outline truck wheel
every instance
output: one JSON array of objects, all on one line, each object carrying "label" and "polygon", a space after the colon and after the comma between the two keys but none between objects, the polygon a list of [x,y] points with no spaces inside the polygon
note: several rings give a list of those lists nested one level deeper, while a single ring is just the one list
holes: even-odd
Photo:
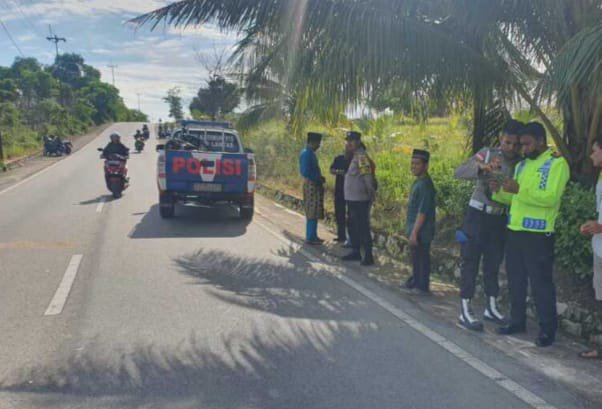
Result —
[{"label": "truck wheel", "polygon": [[250,208],[240,208],[240,215],[241,219],[246,220],[252,220],[254,215],[254,208],[252,207]]},{"label": "truck wheel", "polygon": [[175,203],[172,198],[170,194],[165,194],[160,196],[159,201],[159,210],[161,218],[170,218],[174,217],[175,213]]}]

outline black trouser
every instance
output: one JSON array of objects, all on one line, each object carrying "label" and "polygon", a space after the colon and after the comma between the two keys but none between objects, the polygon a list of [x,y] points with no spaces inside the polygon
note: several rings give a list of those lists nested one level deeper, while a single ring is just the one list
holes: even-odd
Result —
[{"label": "black trouser", "polygon": [[363,248],[365,253],[365,257],[370,258],[372,257],[372,245],[373,247],[370,223],[370,208],[371,206],[369,201],[347,201],[350,219],[349,224],[350,235],[353,251],[359,253],[361,248]]},{"label": "black trouser", "polygon": [[413,275],[407,280],[406,285],[410,288],[416,288],[423,291],[429,291],[430,283],[431,263],[430,250],[431,242],[426,243],[420,243],[416,246],[410,246],[410,250]]},{"label": "black trouser", "polygon": [[482,258],[485,294],[490,297],[497,297],[499,293],[499,284],[498,279],[500,267],[504,257],[504,246],[506,231],[507,215],[491,215],[473,208],[469,207],[465,215],[463,230],[469,240],[462,244],[461,252],[462,260],[460,291],[461,298],[470,299],[474,297],[476,281]]},{"label": "black trouser", "polygon": [[342,241],[347,239],[347,204],[343,196],[335,195],[335,216],[337,227],[337,238]]},{"label": "black trouser", "polygon": [[526,324],[526,300],[528,283],[531,288],[531,293],[535,302],[541,332],[554,337],[557,328],[556,290],[553,278],[554,246],[554,235],[541,233],[520,232],[508,231],[506,250],[506,265],[511,303],[511,324],[521,326]]}]

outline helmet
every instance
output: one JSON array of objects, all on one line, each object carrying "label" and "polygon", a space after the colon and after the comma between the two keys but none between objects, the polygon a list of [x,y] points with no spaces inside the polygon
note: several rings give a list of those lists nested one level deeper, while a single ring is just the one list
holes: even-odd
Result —
[{"label": "helmet", "polygon": [[121,136],[119,133],[115,132],[110,135],[110,137],[111,141],[115,142],[116,141],[118,142],[120,140]]}]

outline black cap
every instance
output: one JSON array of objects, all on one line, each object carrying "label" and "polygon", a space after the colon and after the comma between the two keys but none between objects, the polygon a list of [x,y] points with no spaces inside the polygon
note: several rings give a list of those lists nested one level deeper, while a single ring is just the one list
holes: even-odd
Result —
[{"label": "black cap", "polygon": [[427,151],[426,150],[414,149],[412,154],[412,158],[416,158],[421,159],[426,162],[429,162],[430,158],[430,153]]},{"label": "black cap", "polygon": [[307,141],[308,143],[315,142],[320,142],[322,139],[323,135],[319,133],[313,132],[309,132],[307,135]]},{"label": "black cap", "polygon": [[349,141],[360,141],[361,139],[361,133],[356,131],[348,131],[346,135],[346,140]]}]

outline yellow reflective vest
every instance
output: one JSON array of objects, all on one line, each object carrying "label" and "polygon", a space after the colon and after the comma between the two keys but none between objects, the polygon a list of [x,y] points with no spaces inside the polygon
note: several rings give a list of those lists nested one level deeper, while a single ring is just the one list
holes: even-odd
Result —
[{"label": "yellow reflective vest", "polygon": [[570,177],[570,170],[567,162],[564,158],[555,156],[551,150],[547,150],[535,159],[525,159],[516,166],[514,178],[519,185],[519,192],[515,194],[508,193],[502,190],[492,195],[493,200],[510,206],[510,212],[508,224],[508,228],[513,231],[521,231],[541,233],[553,233],[558,215],[564,190]]}]

